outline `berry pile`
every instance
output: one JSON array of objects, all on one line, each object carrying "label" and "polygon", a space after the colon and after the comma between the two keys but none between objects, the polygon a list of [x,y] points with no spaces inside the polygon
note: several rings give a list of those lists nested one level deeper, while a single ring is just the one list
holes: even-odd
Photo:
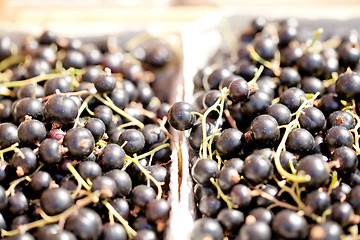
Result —
[{"label": "berry pile", "polygon": [[195,91],[193,103],[181,102],[175,103],[169,110],[169,122],[174,129],[186,132],[191,150],[190,168],[194,184],[194,194],[197,216],[189,238],[193,240],[250,239],[358,239],[360,218],[360,172],[358,161],[360,150],[359,135],[360,77],[358,73],[360,53],[359,38],[355,31],[340,39],[335,37],[319,41],[322,29],[312,32],[310,40],[299,35],[301,27],[298,21],[290,19],[279,22],[270,22],[260,17],[253,20],[246,32],[241,35],[237,52],[224,53],[221,57],[224,61],[199,70],[194,80]]},{"label": "berry pile", "polygon": [[109,240],[116,239],[163,239],[170,212],[170,205],[168,201],[170,156],[171,152],[166,122],[169,108],[166,97],[157,97],[157,92],[152,88],[166,71],[176,60],[176,53],[166,41],[147,37],[129,41],[133,48],[121,50],[109,44],[84,43],[78,39],[59,38],[53,31],[46,31],[38,38],[27,37],[19,48],[7,37],[0,38],[0,219],[1,238],[14,240],[51,239]]}]

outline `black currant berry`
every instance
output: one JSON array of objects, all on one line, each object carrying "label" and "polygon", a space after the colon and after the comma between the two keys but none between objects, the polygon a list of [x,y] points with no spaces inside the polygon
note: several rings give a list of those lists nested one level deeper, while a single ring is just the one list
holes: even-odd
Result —
[{"label": "black currant berry", "polygon": [[142,132],[135,129],[126,129],[125,131],[121,133],[119,139],[118,144],[123,147],[123,148],[126,153],[127,154],[131,156],[135,153],[140,153],[144,147],[145,145],[145,138]]},{"label": "black currant berry", "polygon": [[74,200],[72,198],[70,193],[65,189],[60,187],[61,188],[48,189],[44,191],[41,195],[40,200],[40,204],[42,208],[42,209],[46,214],[51,216],[54,215],[61,213],[72,206],[74,204]]},{"label": "black currant berry", "polygon": [[95,142],[93,137],[91,133],[88,129],[84,128],[73,128],[66,132],[66,133],[64,137],[64,145],[69,149],[69,153],[74,157],[86,158],[87,157],[91,154],[95,146]]},{"label": "black currant berry", "polygon": [[47,121],[54,122],[64,124],[72,123],[75,119],[77,117],[78,111],[78,107],[74,100],[70,97],[69,97],[62,95],[58,94],[49,98],[47,102],[45,103],[44,108],[44,115]]},{"label": "black currant berry", "polygon": [[277,213],[274,218],[272,224],[272,229],[274,234],[280,238],[289,239],[304,239],[306,238],[308,234],[306,229],[307,227],[307,223],[305,218],[299,215],[295,212],[290,210],[284,209]]},{"label": "black currant berry", "polygon": [[195,115],[192,114],[192,106],[189,104],[185,102],[177,102],[170,108],[169,113],[169,118],[168,120],[171,126],[177,130],[182,131],[186,130],[192,127],[195,122]]}]

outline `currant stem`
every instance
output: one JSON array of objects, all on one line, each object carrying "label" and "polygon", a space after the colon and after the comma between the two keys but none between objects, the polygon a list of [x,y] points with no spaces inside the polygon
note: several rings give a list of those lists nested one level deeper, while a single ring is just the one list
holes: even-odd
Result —
[{"label": "currant stem", "polygon": [[275,76],[279,76],[281,71],[280,70],[280,66],[273,63],[262,58],[255,50],[253,46],[250,46],[249,48],[249,52],[251,57],[253,60],[258,62],[266,67],[270,69],[274,72]]},{"label": "currant stem", "polygon": [[293,182],[297,182],[300,183],[307,182],[311,179],[309,175],[302,176],[289,173],[281,166],[280,157],[282,151],[285,147],[286,141],[292,129],[296,128],[298,126],[300,114],[306,107],[310,106],[320,93],[316,93],[313,97],[309,99],[305,99],[297,111],[295,117],[295,119],[289,123],[286,127],[286,129],[282,139],[275,153],[274,160],[275,165],[280,175],[289,180]]},{"label": "currant stem", "polygon": [[13,55],[7,58],[6,58],[0,62],[0,72],[2,72],[6,69],[15,64],[18,64],[24,62],[26,58],[25,56],[24,56]]},{"label": "currant stem", "polygon": [[81,184],[86,190],[90,191],[91,189],[91,185],[90,187],[87,183],[80,175],[76,170],[71,164],[72,163],[67,163],[66,165],[69,170],[74,176],[80,185]]},{"label": "currant stem", "polygon": [[139,158],[138,157],[132,158],[130,156],[126,155],[126,159],[132,161],[140,170],[145,176],[146,178],[150,180],[154,183],[158,190],[158,195],[157,193],[156,199],[161,199],[162,194],[162,190],[161,183],[156,180],[149,172],[149,171],[144,168],[138,161]]},{"label": "currant stem", "polygon": [[2,83],[1,82],[0,87],[2,87],[4,86],[9,88],[23,86],[34,83],[36,83],[47,80],[57,77],[63,77],[68,75],[72,72],[70,71],[74,71],[76,69],[70,68],[69,69],[59,73],[41,74],[32,78],[24,80],[19,81],[15,81]]},{"label": "currant stem", "polygon": [[129,226],[128,222],[122,217],[110,203],[106,200],[102,201],[102,202],[108,210],[110,215],[111,213],[115,218],[119,220],[119,221],[124,227],[128,235],[129,239],[132,239],[137,234],[135,230]]},{"label": "currant stem", "polygon": [[14,144],[7,148],[3,148],[5,149],[0,150],[1,161],[2,165],[5,161],[3,157],[3,155],[4,153],[13,151],[18,152],[19,155],[23,158],[25,158],[24,154],[18,149],[19,143],[14,143]]},{"label": "currant stem", "polygon": [[224,194],[222,190],[218,184],[218,182],[216,178],[215,180],[212,176],[212,178],[210,178],[211,183],[216,187],[218,195],[218,198],[221,197],[227,205],[229,209],[232,209],[236,207],[236,206],[232,201],[231,203],[230,197],[225,194]]},{"label": "currant stem", "polygon": [[82,113],[88,105],[89,101],[94,97],[91,95],[89,95],[83,102],[80,107],[78,111],[78,114],[75,120],[74,128],[78,125],[80,117]]},{"label": "currant stem", "polygon": [[135,125],[139,127],[141,130],[144,126],[144,124],[137,119],[132,116],[116,106],[109,97],[105,94],[104,95],[105,99],[98,94],[92,94],[92,95],[104,104],[109,107],[116,112],[130,121],[135,123]]},{"label": "currant stem", "polygon": [[66,219],[75,212],[81,208],[86,206],[91,203],[95,203],[99,201],[100,191],[96,191],[91,193],[86,197],[77,201],[74,205],[63,212],[59,214],[54,216],[49,216],[45,218],[47,219],[42,219],[26,224],[19,226],[17,229],[9,231],[2,229],[1,232],[2,237],[9,236],[11,236],[23,233],[31,229],[41,227],[47,224],[59,222],[62,219]]},{"label": "currant stem", "polygon": [[165,143],[145,153],[138,156],[137,157],[138,159],[142,159],[148,156],[152,155],[158,151],[167,147],[171,144],[168,143]]}]

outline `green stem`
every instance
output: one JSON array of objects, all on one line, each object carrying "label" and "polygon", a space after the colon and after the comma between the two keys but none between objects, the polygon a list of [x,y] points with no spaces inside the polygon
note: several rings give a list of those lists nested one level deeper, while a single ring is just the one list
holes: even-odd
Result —
[{"label": "green stem", "polygon": [[77,201],[74,205],[63,212],[57,215],[53,216],[47,216],[46,219],[41,219],[27,224],[21,225],[16,229],[15,230],[7,231],[3,229],[2,228],[1,233],[2,237],[8,236],[12,236],[23,233],[31,229],[41,227],[47,224],[59,222],[61,219],[65,219],[72,215],[78,210],[81,208],[86,206],[91,203],[95,203],[99,201],[100,191],[96,191],[92,193],[91,193],[86,197]]},{"label": "green stem", "polygon": [[229,209],[232,209],[236,207],[236,206],[230,199],[230,197],[223,193],[222,189],[221,188],[218,184],[217,179],[214,179],[213,177],[211,178],[210,179],[211,183],[216,187],[218,195],[218,198],[221,197],[227,205]]},{"label": "green stem", "polygon": [[132,116],[116,106],[108,96],[106,95],[103,96],[107,99],[106,100],[98,94],[92,94],[92,95],[104,104],[109,107],[116,112],[130,121],[135,123],[137,127],[138,126],[141,130],[144,126],[144,124],[137,119]]},{"label": "green stem", "polygon": [[1,162],[2,165],[5,161],[3,157],[3,154],[7,152],[13,151],[17,152],[20,156],[21,158],[25,158],[24,154],[18,149],[19,143],[14,143],[14,144],[7,148],[0,150]]},{"label": "green stem", "polygon": [[38,83],[42,81],[48,80],[57,77],[61,77],[69,75],[74,69],[70,68],[69,69],[63,72],[58,73],[42,74],[29,79],[19,81],[15,81],[2,83],[1,82],[0,87],[2,87],[4,86],[9,88],[23,86],[34,83]]},{"label": "green stem", "polygon": [[140,155],[136,158],[141,159],[142,159],[155,153],[160,150],[165,148],[169,146],[169,143],[164,143],[166,144],[163,144],[145,153]]},{"label": "green stem", "polygon": [[132,239],[137,234],[135,230],[129,226],[128,222],[119,214],[116,210],[108,201],[104,200],[102,202],[108,210],[115,218],[119,220],[119,221],[124,227],[128,235],[129,239]]},{"label": "green stem", "polygon": [[313,49],[317,40],[319,37],[324,31],[324,29],[322,28],[320,28],[316,30],[314,37],[312,41],[312,42],[308,48],[308,51],[313,51]]},{"label": "green stem", "polygon": [[162,194],[162,190],[161,183],[156,180],[149,172],[149,171],[144,168],[138,161],[138,157],[134,158],[136,159],[129,157],[131,156],[126,155],[126,159],[129,160],[131,160],[140,170],[145,176],[147,178],[153,182],[157,188],[158,189],[158,193],[156,197],[156,199],[161,199]]},{"label": "green stem", "polygon": [[302,111],[311,104],[312,104],[319,94],[320,93],[316,93],[311,99],[305,99],[304,101],[297,111],[295,119],[289,123],[286,127],[286,129],[282,139],[275,153],[274,160],[275,165],[280,175],[287,179],[291,181],[300,183],[307,182],[312,178],[308,175],[302,176],[289,173],[281,166],[280,157],[281,153],[285,147],[286,143],[286,141],[292,129],[296,128],[298,125],[298,120]]},{"label": "green stem", "polygon": [[0,62],[0,72],[2,72],[11,66],[15,64],[18,64],[24,62],[26,58],[25,56],[14,55],[7,58],[6,58]]},{"label": "green stem", "polygon": [[80,185],[81,184],[86,190],[90,191],[91,189],[91,185],[90,187],[87,183],[80,175],[76,170],[71,164],[72,163],[67,163],[66,165],[69,170],[74,176]]},{"label": "green stem", "polygon": [[86,98],[81,105],[78,111],[78,114],[75,120],[74,128],[76,127],[79,122],[79,119],[82,113],[88,105],[89,101],[94,97],[91,95],[87,96]]},{"label": "green stem", "polygon": [[279,76],[281,71],[280,70],[280,66],[276,65],[273,63],[264,59],[255,51],[254,47],[250,46],[249,48],[249,52],[251,57],[254,61],[258,62],[266,67],[270,69],[274,72],[275,76]]}]

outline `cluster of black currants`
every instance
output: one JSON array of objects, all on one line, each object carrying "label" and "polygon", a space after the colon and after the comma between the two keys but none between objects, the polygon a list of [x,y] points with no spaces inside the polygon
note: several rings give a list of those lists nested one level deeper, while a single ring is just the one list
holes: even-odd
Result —
[{"label": "cluster of black currants", "polygon": [[197,216],[189,238],[193,240],[252,239],[355,239],[359,238],[360,204],[360,170],[358,165],[360,120],[359,116],[360,76],[357,72],[360,57],[359,38],[355,31],[342,38],[319,39],[322,29],[317,30],[310,40],[299,35],[301,25],[294,18],[278,22],[270,22],[260,17],[253,20],[247,30],[239,39],[239,48],[234,58],[229,53],[222,57],[223,62],[200,70],[194,79],[195,91],[193,103],[181,102],[175,103],[169,110],[169,122],[175,129],[186,132],[191,150],[190,169],[194,184],[194,198]]},{"label": "cluster of black currants", "polygon": [[171,152],[166,122],[170,105],[159,99],[152,86],[175,58],[173,50],[164,40],[149,38],[136,39],[137,46],[122,50],[110,44],[98,43],[84,43],[78,39],[59,38],[53,31],[46,31],[39,38],[27,37],[19,48],[7,37],[0,38],[0,212],[1,238],[12,240],[68,240],[163,239],[170,212],[170,205],[168,201],[170,156]]}]

